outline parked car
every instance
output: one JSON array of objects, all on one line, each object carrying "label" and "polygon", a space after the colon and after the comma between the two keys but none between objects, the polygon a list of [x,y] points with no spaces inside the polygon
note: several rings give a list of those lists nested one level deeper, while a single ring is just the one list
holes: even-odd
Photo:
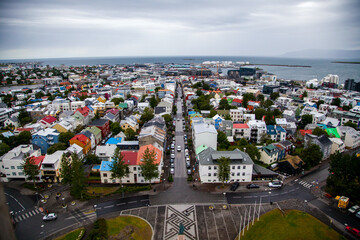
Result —
[{"label": "parked car", "polygon": [[191,169],[187,169],[187,174],[190,175],[191,175]]},{"label": "parked car", "polygon": [[172,163],[170,164],[171,168],[174,168],[174,163]]},{"label": "parked car", "polygon": [[236,182],[231,185],[230,190],[235,191],[239,186],[239,182]]},{"label": "parked car", "polygon": [[171,151],[172,154],[175,154],[175,150],[173,148]]},{"label": "parked car", "polygon": [[171,154],[171,158],[175,158],[175,154]]},{"label": "parked car", "polygon": [[355,205],[350,208],[347,210],[351,213],[356,213],[360,208],[358,205]]},{"label": "parked car", "polygon": [[275,188],[281,188],[282,186],[282,182],[280,181],[273,181],[268,183],[268,187]]},{"label": "parked car", "polygon": [[170,161],[170,163],[173,163],[174,162],[174,158],[171,158]]},{"label": "parked car", "polygon": [[246,187],[249,189],[255,188],[259,188],[259,185],[255,184],[248,184]]},{"label": "parked car", "polygon": [[360,219],[360,211],[358,211],[355,215],[356,217]]},{"label": "parked car", "polygon": [[48,213],[50,214],[46,214],[43,218],[43,221],[49,221],[56,220],[57,219],[57,215],[54,213]]},{"label": "parked car", "polygon": [[174,174],[174,168],[170,168],[170,174]]},{"label": "parked car", "polygon": [[347,231],[353,235],[357,237],[360,237],[360,230],[357,229],[349,226],[346,226],[345,230],[346,228],[346,232]]},{"label": "parked car", "polygon": [[175,147],[175,145],[173,144],[171,144],[171,149],[174,149]]}]

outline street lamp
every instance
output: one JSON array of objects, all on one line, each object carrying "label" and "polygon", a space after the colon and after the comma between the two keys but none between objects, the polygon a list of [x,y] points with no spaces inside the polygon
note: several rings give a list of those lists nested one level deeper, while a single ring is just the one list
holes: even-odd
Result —
[{"label": "street lamp", "polygon": [[163,178],[164,191],[166,189],[165,184],[165,178]]}]

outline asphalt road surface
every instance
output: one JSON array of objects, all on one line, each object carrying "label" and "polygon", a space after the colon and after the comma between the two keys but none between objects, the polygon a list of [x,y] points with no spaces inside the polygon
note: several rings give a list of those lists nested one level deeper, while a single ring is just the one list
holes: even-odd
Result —
[{"label": "asphalt road surface", "polygon": [[102,215],[113,212],[120,212],[123,210],[127,210],[127,209],[143,207],[148,205],[149,203],[149,196],[147,195],[142,195],[140,196],[131,197],[127,198],[123,198],[116,200],[105,202],[95,205],[94,206],[96,213],[98,217]]}]

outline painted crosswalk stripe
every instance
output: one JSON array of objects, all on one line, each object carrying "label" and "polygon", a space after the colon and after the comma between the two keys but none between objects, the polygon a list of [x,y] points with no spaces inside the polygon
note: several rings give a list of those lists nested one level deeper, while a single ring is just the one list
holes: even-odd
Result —
[{"label": "painted crosswalk stripe", "polygon": [[30,212],[28,212],[29,216],[33,216],[34,215]]},{"label": "painted crosswalk stripe", "polygon": [[29,217],[27,213],[23,214],[26,216],[27,219]]},{"label": "painted crosswalk stripe", "polygon": [[41,212],[37,209],[33,210],[37,213],[35,214],[39,214]]}]

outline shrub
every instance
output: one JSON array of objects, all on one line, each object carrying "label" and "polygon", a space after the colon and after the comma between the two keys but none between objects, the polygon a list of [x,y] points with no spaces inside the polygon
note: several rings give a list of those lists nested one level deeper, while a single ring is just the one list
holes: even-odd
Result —
[{"label": "shrub", "polygon": [[108,239],[107,232],[107,227],[106,220],[102,218],[100,218],[94,222],[93,228],[89,234],[89,235],[87,238],[87,240],[93,240],[104,239]]},{"label": "shrub", "polygon": [[190,176],[188,176],[187,181],[191,182],[192,180],[193,182],[193,178],[190,174]]},{"label": "shrub", "polygon": [[173,176],[171,175],[169,175],[168,180],[168,182],[173,182]]}]

